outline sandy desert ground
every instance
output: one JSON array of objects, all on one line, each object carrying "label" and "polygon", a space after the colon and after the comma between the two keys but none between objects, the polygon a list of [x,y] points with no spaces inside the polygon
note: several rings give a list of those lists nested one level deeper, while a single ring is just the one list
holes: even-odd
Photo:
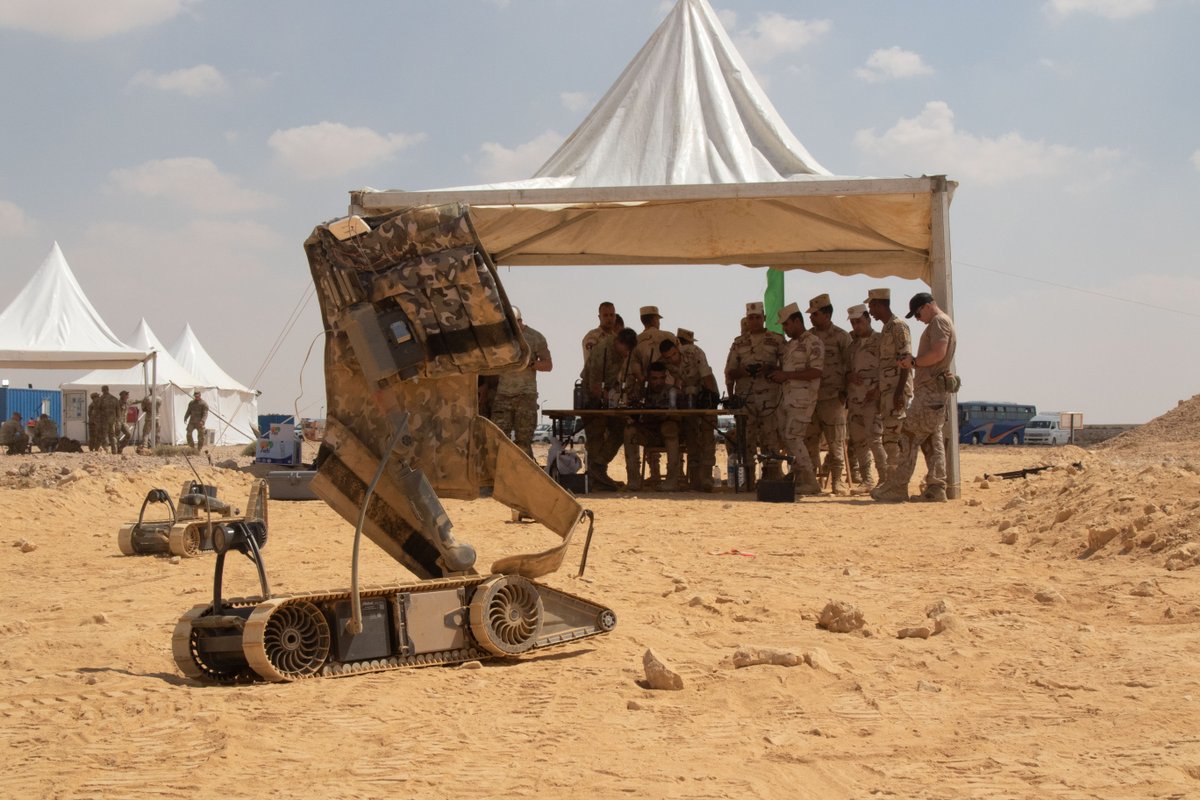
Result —
[{"label": "sandy desert ground", "polygon": [[[658,798],[1023,797],[1200,797],[1200,443],[1200,398],[1183,407],[1191,432],[1147,426],[1102,449],[964,448],[962,500],[941,505],[878,505],[867,499],[823,497],[788,505],[757,503],[748,495],[591,495],[583,501],[597,516],[586,576],[573,578],[581,544],[547,582],[614,607],[620,620],[613,633],[511,661],[485,661],[481,669],[430,668],[288,684],[212,687],[184,679],[171,661],[170,637],[177,618],[211,592],[213,555],[183,560],[119,555],[115,536],[153,486],[176,492],[189,473],[178,459],[76,455],[0,457],[0,501],[5,522],[0,562],[0,796],[33,798],[100,797],[647,797]],[[273,502],[266,559],[275,592],[333,589],[348,585],[352,528],[320,502]],[[478,546],[481,566],[502,555],[548,546],[552,536],[536,526],[510,524],[507,509],[486,500],[446,503],[458,535]],[[680,691],[653,691],[639,685],[648,648],[683,677]],[[820,612],[832,599],[855,605],[866,624],[845,634],[816,627]],[[241,506],[252,476],[203,464],[202,473]],[[754,646],[796,654],[797,666],[735,666],[735,653]],[[370,544],[363,562],[365,582],[406,580],[404,572]],[[240,558],[229,566],[230,594],[258,591],[251,565]],[[1048,463],[1057,467],[1023,479],[978,481],[982,474]],[[923,628],[929,638],[897,638],[901,628]]]}]

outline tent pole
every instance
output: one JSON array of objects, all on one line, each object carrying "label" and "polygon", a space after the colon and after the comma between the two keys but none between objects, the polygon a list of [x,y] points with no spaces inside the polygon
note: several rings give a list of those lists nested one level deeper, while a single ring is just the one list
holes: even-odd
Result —
[{"label": "tent pole", "polygon": [[[931,202],[931,239],[930,246],[932,294],[943,311],[953,319],[954,313],[949,215],[950,197],[945,176],[931,176],[932,185]],[[943,429],[946,457],[947,485],[947,497],[951,499],[961,498],[961,487],[957,396],[951,393],[946,408],[947,418]],[[951,370],[956,367],[952,361]]]},{"label": "tent pole", "polygon": [[150,408],[150,423],[148,436],[151,452],[158,445],[156,433],[157,429],[158,390],[157,377],[157,350],[152,353],[152,365],[151,369],[152,379],[152,390],[149,396],[151,397]]}]

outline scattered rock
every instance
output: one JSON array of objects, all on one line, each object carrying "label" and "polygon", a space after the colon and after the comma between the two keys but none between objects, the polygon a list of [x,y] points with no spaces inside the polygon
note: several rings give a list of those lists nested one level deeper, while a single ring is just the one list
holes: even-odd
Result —
[{"label": "scattered rock", "polygon": [[12,547],[18,548],[25,544],[28,540],[21,538],[12,542]]},{"label": "scattered rock", "polygon": [[648,649],[643,656],[643,667],[648,688],[656,690],[682,690],[684,685],[681,677],[667,666],[652,650]]},{"label": "scattered rock", "polygon": [[931,627],[925,625],[917,626],[904,627],[899,630],[896,637],[902,639],[909,638],[913,638],[928,639],[933,633]]},{"label": "scattered rock", "polygon": [[982,501],[977,498],[971,498],[966,501],[966,505],[969,506],[976,507],[982,505]]},{"label": "scattered rock", "polygon": [[626,708],[633,711],[642,710],[643,708],[642,704],[635,700],[628,700]]},{"label": "scattered rock", "polygon": [[920,691],[924,691],[934,693],[939,693],[942,691],[942,687],[938,684],[923,680],[917,682],[917,689]]},{"label": "scattered rock", "polygon": [[999,524],[997,530],[1002,533],[1012,527],[1014,523],[1011,519],[1005,518]]},{"label": "scattered rock", "polygon": [[182,560],[181,556],[177,555],[170,556],[169,563],[175,565],[180,564]]},{"label": "scattered rock", "polygon": [[1002,533],[1000,537],[1000,543],[1007,545],[1015,545],[1019,538],[1018,530],[1014,528],[1010,528]]},{"label": "scattered rock", "polygon": [[102,613],[97,613],[92,616],[91,621],[96,624],[108,624],[110,620],[105,613],[101,612]]},{"label": "scattered rock", "polygon": [[1059,510],[1055,516],[1055,524],[1067,521],[1074,513],[1072,509],[1068,508],[1064,508]]},{"label": "scattered rock", "polygon": [[1155,581],[1149,580],[1142,581],[1130,591],[1130,595],[1142,597],[1150,597],[1159,593],[1159,589]]},{"label": "scattered rock", "polygon": [[1003,508],[1007,509],[1015,509],[1026,505],[1028,502],[1022,495],[1014,495]]},{"label": "scattered rock", "polygon": [[60,479],[59,484],[61,486],[70,484],[88,477],[88,472],[81,469],[77,469],[65,475]]},{"label": "scattered rock", "polygon": [[1064,601],[1063,595],[1053,588],[1047,587],[1037,591],[1034,596],[1037,601],[1044,604],[1049,604],[1058,603]]},{"label": "scattered rock", "polygon": [[865,620],[861,611],[851,604],[843,601],[834,601],[830,600],[821,612],[817,625],[832,632],[839,633],[851,632],[863,628]]},{"label": "scattered rock", "polygon": [[1088,549],[1092,551],[1098,550],[1107,544],[1119,534],[1119,530],[1113,526],[1109,528],[1101,529],[1092,528],[1088,530]]},{"label": "scattered rock", "polygon": [[225,469],[237,470],[240,469],[238,462],[235,459],[229,458],[216,463],[214,467]]},{"label": "scattered rock", "polygon": [[462,662],[456,669],[469,670],[475,670],[482,669],[482,663],[477,660]]},{"label": "scattered rock", "polygon": [[29,553],[34,551],[37,549],[38,545],[35,543],[27,541],[24,541],[19,548],[22,553]]},{"label": "scattered rock", "polygon": [[815,648],[805,653],[804,660],[810,667],[828,672],[833,675],[837,675],[841,673],[841,669],[835,663],[829,655],[827,651],[822,648]]},{"label": "scattered rock", "polygon": [[990,489],[990,481],[986,479],[979,481],[978,488],[983,489]]},{"label": "scattered rock", "polygon": [[932,619],[949,612],[953,610],[952,605],[948,599],[942,598],[926,607],[925,616]]},{"label": "scattered rock", "polygon": [[933,634],[952,633],[962,630],[964,626],[959,617],[951,613],[946,613],[938,616],[933,619]]},{"label": "scattered rock", "polygon": [[764,664],[791,667],[805,662],[804,658],[794,653],[774,648],[747,646],[739,646],[732,658],[733,667],[738,668]]}]

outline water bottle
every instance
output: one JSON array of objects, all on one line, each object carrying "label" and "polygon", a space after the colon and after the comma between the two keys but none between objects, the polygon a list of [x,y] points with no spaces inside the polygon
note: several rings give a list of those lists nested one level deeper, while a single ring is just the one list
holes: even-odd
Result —
[{"label": "water bottle", "polygon": [[581,380],[577,380],[574,385],[573,398],[573,408],[577,410],[587,408],[587,398],[586,391]]},{"label": "water bottle", "polygon": [[677,408],[677,389],[673,386],[669,388],[668,395],[668,406],[671,410]]},{"label": "water bottle", "polygon": [[712,477],[713,483],[715,487],[720,487],[722,484],[722,477],[720,469],[715,463],[712,470]]}]

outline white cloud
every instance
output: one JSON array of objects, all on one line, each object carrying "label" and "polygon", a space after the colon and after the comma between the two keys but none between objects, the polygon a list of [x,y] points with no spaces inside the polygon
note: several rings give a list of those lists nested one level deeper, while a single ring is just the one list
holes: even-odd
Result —
[{"label": "white cloud", "polygon": [[0,5],[0,28],[12,28],[69,40],[85,41],[98,39],[160,24],[182,13],[193,0],[60,0],[4,0]]},{"label": "white cloud", "polygon": [[301,178],[316,179],[340,176],[353,171],[387,162],[398,152],[424,140],[426,134],[391,133],[383,135],[367,127],[350,127],[341,123],[324,121],[317,124],[276,131],[269,137],[268,143],[279,161]]},{"label": "white cloud", "polygon": [[1190,159],[1192,164],[1200,171],[1200,149],[1198,149],[1193,152]]},{"label": "white cloud", "polygon": [[591,100],[590,95],[584,92],[560,92],[560,100],[563,106],[569,111],[576,112],[590,108],[591,104]]},{"label": "white cloud", "polygon": [[1071,175],[1093,181],[1106,179],[1119,154],[1116,150],[1105,148],[1084,151],[1073,147],[1028,140],[1014,131],[995,138],[978,136],[956,128],[953,112],[944,101],[930,101],[917,117],[903,119],[879,136],[872,130],[858,130],[854,141],[859,150],[878,159],[892,171],[910,174],[944,174],[986,185],[995,185],[1031,178]]},{"label": "white cloud", "polygon": [[1157,0],[1049,0],[1043,8],[1050,16],[1061,19],[1075,13],[1091,13],[1110,19],[1124,19],[1153,11]]},{"label": "white cloud", "polygon": [[554,153],[564,140],[562,136],[554,131],[546,131],[534,139],[511,149],[497,143],[485,142],[480,146],[481,158],[476,171],[482,179],[488,182],[496,182],[521,179],[529,177]]},{"label": "white cloud", "polygon": [[150,161],[130,169],[118,169],[111,172],[110,177],[115,186],[123,190],[146,197],[164,199],[203,213],[231,213],[252,211],[275,205],[278,201],[271,195],[241,186],[236,178],[222,173],[210,160],[194,157],[176,158]]},{"label": "white cloud", "polygon": [[917,53],[894,46],[889,48],[876,50],[869,57],[865,66],[858,69],[855,74],[869,82],[880,82],[888,80],[901,79],[924,75],[933,74],[933,69],[923,62],[921,56]]},{"label": "white cloud", "polygon": [[815,20],[811,21],[794,19],[775,12],[759,15],[754,24],[734,37],[736,46],[748,61],[765,62],[784,54],[799,51],[809,44],[826,35],[832,28],[831,20]]},{"label": "white cloud", "polygon": [[27,235],[34,231],[34,223],[20,207],[10,201],[0,200],[0,238],[14,238]]},{"label": "white cloud", "polygon": [[130,86],[145,86],[164,91],[178,92],[190,97],[219,94],[226,90],[227,82],[221,72],[211,65],[203,64],[195,66],[164,73],[158,73],[148,70],[139,71],[130,81]]}]

